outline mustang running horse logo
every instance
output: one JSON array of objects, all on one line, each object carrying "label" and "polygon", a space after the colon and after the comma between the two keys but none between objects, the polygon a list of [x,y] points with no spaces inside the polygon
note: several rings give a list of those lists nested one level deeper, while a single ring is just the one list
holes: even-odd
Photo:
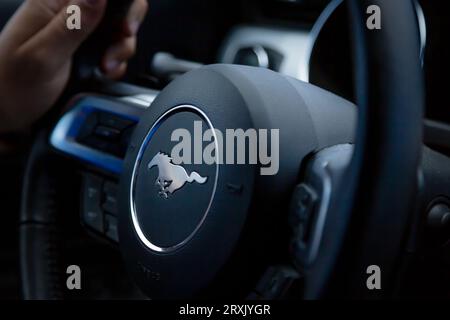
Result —
[{"label": "mustang running horse logo", "polygon": [[171,194],[183,187],[187,183],[191,183],[196,182],[200,184],[204,184],[207,180],[207,177],[202,177],[195,171],[188,175],[186,171],[182,166],[176,165],[172,163],[172,158],[167,155],[160,152],[156,154],[148,165],[148,170],[155,166],[158,166],[159,174],[155,184],[160,188],[158,193],[162,198],[167,199],[169,196]]}]

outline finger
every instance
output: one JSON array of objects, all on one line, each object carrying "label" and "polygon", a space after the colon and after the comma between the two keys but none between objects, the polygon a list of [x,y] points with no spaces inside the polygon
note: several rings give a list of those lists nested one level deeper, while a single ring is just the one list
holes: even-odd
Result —
[{"label": "finger", "polygon": [[69,3],[74,4],[79,6],[81,10],[81,29],[70,30],[67,26],[67,8],[65,5],[58,13],[43,29],[24,44],[21,49],[27,52],[34,50],[44,52],[41,54],[48,54],[48,56],[54,58],[56,62],[67,61],[89,35],[93,32],[100,22],[104,14],[107,0],[76,0]]},{"label": "finger", "polygon": [[136,37],[130,37],[124,39],[110,47],[106,52],[102,60],[102,70],[107,74],[114,71],[121,66],[122,63],[128,60],[135,54],[136,48]]},{"label": "finger", "polygon": [[17,48],[37,33],[51,21],[67,4],[70,0],[26,0],[20,7],[9,21],[2,32],[10,43],[12,45]]},{"label": "finger", "polygon": [[148,4],[147,0],[135,0],[131,6],[126,19],[124,23],[124,35],[128,37],[136,35],[140,26],[145,18],[148,10]]},{"label": "finger", "polygon": [[116,80],[124,76],[126,72],[127,68],[127,62],[121,62],[123,63],[119,64],[117,68],[104,73],[105,76],[110,79],[115,80]]}]

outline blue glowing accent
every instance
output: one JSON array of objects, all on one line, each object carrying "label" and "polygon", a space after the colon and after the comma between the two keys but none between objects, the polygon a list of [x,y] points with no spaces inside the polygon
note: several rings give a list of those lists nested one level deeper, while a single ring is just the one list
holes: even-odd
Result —
[{"label": "blue glowing accent", "polygon": [[96,97],[87,97],[79,100],[73,109],[65,114],[60,120],[53,131],[50,138],[50,144],[56,149],[73,157],[115,174],[120,174],[123,169],[123,159],[107,153],[79,143],[76,139],[81,129],[87,118],[91,113],[100,111],[110,113],[115,115],[138,123],[143,110],[109,100]]}]

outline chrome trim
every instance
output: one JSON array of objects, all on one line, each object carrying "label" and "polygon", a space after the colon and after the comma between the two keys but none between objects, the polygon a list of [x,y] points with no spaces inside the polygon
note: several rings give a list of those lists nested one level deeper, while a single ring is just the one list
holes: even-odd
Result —
[{"label": "chrome trim", "polygon": [[253,53],[256,55],[258,62],[258,66],[264,68],[268,68],[270,67],[270,63],[269,56],[266,50],[261,46],[256,46],[252,48]]},{"label": "chrome trim", "polygon": [[158,95],[159,94],[158,90],[153,93],[139,94],[140,95],[128,96],[119,98],[119,100],[131,103],[139,107],[139,106],[145,109],[147,109],[151,105]]},{"label": "chrome trim", "polygon": [[[139,239],[148,249],[160,253],[167,253],[175,251],[188,243],[192,239],[203,224],[210,210],[216,193],[219,170],[219,149],[218,142],[214,127],[206,114],[200,109],[192,105],[179,105],[167,111],[157,119],[148,132],[140,148],[133,168],[130,191],[130,204],[131,216],[134,228]],[[216,171],[214,184],[212,194],[207,208],[201,220],[192,233],[183,241],[171,247],[161,247],[154,244],[146,237],[140,226],[135,202],[136,182],[138,173],[138,169],[141,163],[144,153],[154,134],[162,123],[172,114],[173,114],[185,110],[193,111],[201,116],[207,123],[210,129],[212,130],[216,149]]]},{"label": "chrome trim", "polygon": [[415,7],[418,19],[418,25],[420,34],[421,48],[420,57],[423,65],[425,57],[426,46],[427,42],[427,29],[425,16],[422,8],[418,1],[415,1]]},{"label": "chrome trim", "polygon": [[273,50],[281,54],[284,58],[280,66],[280,73],[297,78],[301,80],[307,81],[308,68],[307,61],[308,62],[306,49],[309,39],[309,29],[288,29],[273,27],[264,27],[243,25],[234,28],[229,35],[223,44],[218,58],[219,62],[232,64],[239,50],[247,48],[254,48],[259,47]]},{"label": "chrome trim", "polygon": [[344,175],[346,169],[350,163],[353,153],[354,147],[350,144],[342,144],[323,149],[316,154],[311,160],[311,164],[308,168],[306,178],[304,183],[312,187],[315,191],[319,193],[319,201],[314,212],[310,219],[313,219],[310,232],[310,239],[304,245],[304,259],[303,264],[307,267],[312,265],[318,256],[322,242],[326,224],[330,212],[332,199],[337,195],[336,191],[339,187]]},{"label": "chrome trim", "polygon": [[320,164],[319,174],[323,179],[322,184],[323,190],[321,196],[321,201],[314,231],[312,232],[313,238],[312,238],[310,250],[308,260],[310,263],[315,260],[318,254],[327,217],[328,211],[330,209],[330,205],[331,197],[333,189],[332,184],[332,180],[328,160]]}]

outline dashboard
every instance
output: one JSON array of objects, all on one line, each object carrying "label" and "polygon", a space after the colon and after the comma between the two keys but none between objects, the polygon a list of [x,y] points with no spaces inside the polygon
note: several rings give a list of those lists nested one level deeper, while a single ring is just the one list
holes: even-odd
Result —
[{"label": "dashboard", "polygon": [[[248,64],[260,67],[268,67],[282,73],[316,85],[348,99],[354,101],[353,84],[353,67],[350,36],[351,30],[347,23],[347,10],[343,0],[333,0],[323,7],[321,13],[312,24],[294,27],[282,27],[278,25],[267,26],[243,25],[233,28],[224,43],[219,55],[219,62],[230,63]],[[416,3],[418,34],[421,47],[419,54],[424,60],[427,36],[427,29],[423,10],[420,4]],[[247,59],[241,59],[243,54],[247,55]],[[296,8],[294,2],[292,9]]]},{"label": "dashboard", "polygon": [[[351,54],[350,31],[347,22],[346,11],[342,0],[235,0],[231,1],[217,0],[150,0],[151,9],[139,35],[138,52],[135,58],[131,61],[125,81],[157,89],[161,89],[167,82],[158,83],[158,75],[152,67],[154,58],[160,53],[168,53],[182,62],[175,61],[175,65],[181,66],[180,74],[203,64],[220,63],[234,63],[266,67],[285,74],[319,86],[346,98],[354,101],[353,84],[353,67]],[[447,99],[447,75],[450,68],[450,50],[444,35],[450,28],[450,23],[444,14],[449,6],[448,1],[434,0],[411,0],[416,3],[418,28],[418,36],[422,46],[420,54],[422,58],[427,90],[427,107],[426,112],[427,122],[426,138],[439,142],[440,146],[450,150],[450,110],[446,103]],[[4,25],[22,0],[4,0],[0,5],[0,29]]]},{"label": "dashboard", "polygon": [[[346,12],[341,0],[269,0],[213,1],[191,0],[182,1],[172,0],[151,0],[152,9],[144,27],[145,31],[141,34],[140,51],[131,71],[133,75],[152,72],[147,69],[143,70],[142,66],[150,66],[150,59],[158,52],[168,52],[179,58],[204,64],[217,63],[239,63],[267,67],[286,74],[317,85],[350,99],[353,99],[352,62],[349,37],[350,31],[347,23]],[[445,101],[445,72],[449,66],[448,57],[450,52],[443,39],[442,33],[450,27],[444,16],[440,13],[445,11],[447,6],[446,1],[432,0],[421,0],[416,3],[418,19],[418,36],[422,45],[423,66],[425,71],[427,83],[427,116],[432,119],[440,120],[450,123],[450,112],[448,108],[440,105],[440,101]]]},{"label": "dashboard", "polygon": [[[208,1],[195,0],[183,1],[153,1],[153,10],[148,20],[149,25],[146,31],[146,39],[152,39],[142,58],[148,63],[149,58],[158,52],[168,52],[177,57],[202,64],[217,63],[235,63],[269,68],[282,73],[319,86],[348,99],[354,101],[353,82],[353,66],[351,53],[350,30],[347,21],[346,10],[343,0],[270,0]],[[432,0],[415,0],[417,15],[417,35],[421,45],[421,51],[417,53],[422,57],[427,89],[425,138],[429,145],[450,150],[450,126],[450,111],[446,103],[446,76],[450,67],[448,59],[450,53],[443,34],[446,30],[450,30],[450,24],[441,13],[446,11],[448,5],[446,1]],[[173,9],[171,13],[167,11],[169,7]],[[168,22],[167,15],[172,17]]]}]

